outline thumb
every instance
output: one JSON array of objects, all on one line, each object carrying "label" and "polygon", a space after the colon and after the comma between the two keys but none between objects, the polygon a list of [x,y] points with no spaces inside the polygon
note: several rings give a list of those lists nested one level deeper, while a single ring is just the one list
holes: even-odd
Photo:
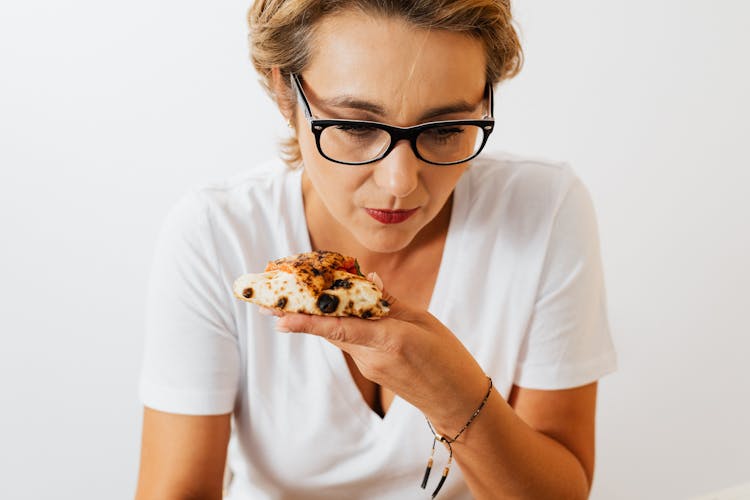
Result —
[{"label": "thumb", "polygon": [[408,320],[415,317],[416,310],[403,301],[399,300],[385,289],[383,281],[377,272],[371,272],[365,277],[370,281],[381,291],[384,300],[388,302],[390,311],[387,317],[395,319]]}]

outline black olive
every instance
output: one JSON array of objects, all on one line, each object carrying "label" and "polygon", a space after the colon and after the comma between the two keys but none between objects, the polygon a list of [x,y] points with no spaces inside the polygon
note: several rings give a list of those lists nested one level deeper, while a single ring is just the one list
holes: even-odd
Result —
[{"label": "black olive", "polygon": [[320,310],[324,313],[332,313],[336,311],[338,307],[339,303],[339,298],[335,296],[327,294],[321,294],[317,300],[317,305]]},{"label": "black olive", "polygon": [[344,279],[336,279],[332,284],[330,288],[331,289],[336,289],[340,288],[349,289],[353,286],[352,285],[351,281]]},{"label": "black olive", "polygon": [[361,318],[364,319],[369,319],[373,314],[371,310],[366,310],[361,314]]},{"label": "black olive", "polygon": [[389,302],[383,299],[380,302],[382,307],[389,307]]},{"label": "black olive", "polygon": [[253,289],[251,288],[246,288],[242,293],[243,297],[248,299],[252,298],[253,294]]},{"label": "black olive", "polygon": [[286,297],[282,297],[280,298],[279,298],[276,304],[276,307],[282,309],[286,306],[287,302],[287,298]]}]

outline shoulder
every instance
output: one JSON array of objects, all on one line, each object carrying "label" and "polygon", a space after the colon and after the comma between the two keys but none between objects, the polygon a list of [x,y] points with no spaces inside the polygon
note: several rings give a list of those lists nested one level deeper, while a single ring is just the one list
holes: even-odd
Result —
[{"label": "shoulder", "polygon": [[[272,161],[238,174],[194,185],[188,189],[171,205],[162,221],[158,246],[166,248],[168,252],[201,255],[213,254],[221,258],[222,262],[231,262],[241,267],[245,265],[244,260],[248,255],[254,255],[264,263],[273,252],[263,245],[271,245],[284,235],[279,229],[284,223],[284,218],[295,211],[289,208],[296,202],[290,194],[295,185],[294,178],[299,172],[291,171],[280,161]],[[234,274],[240,270],[231,270]]]},{"label": "shoulder", "polygon": [[273,159],[247,170],[224,178],[214,179],[191,186],[171,207],[170,217],[176,218],[230,219],[236,217],[246,218],[262,217],[265,212],[280,209],[279,205],[287,199],[285,192],[289,187],[290,180],[300,173],[289,169],[279,159]]},{"label": "shoulder", "polygon": [[564,162],[538,158],[518,156],[507,153],[495,152],[476,159],[468,171],[470,187],[473,197],[506,195],[511,196],[538,199],[558,198],[555,195],[562,196],[578,178],[570,165]]},{"label": "shoulder", "polygon": [[299,216],[301,209],[300,171],[290,170],[278,159],[240,173],[192,186],[174,203],[164,219],[160,235],[160,245],[165,247],[167,253],[191,255],[195,259],[211,260],[213,265],[220,267],[228,284],[247,269],[255,269],[265,265],[270,260],[288,252],[287,247],[295,248],[300,245],[296,240],[307,234],[300,226]]},{"label": "shoulder", "polygon": [[580,182],[574,171],[567,163],[512,155],[505,153],[493,153],[477,159],[467,171],[464,180],[464,195],[468,202],[468,211],[474,221],[480,221],[484,226],[489,220],[497,227],[511,227],[528,231],[534,228],[542,230],[554,219],[571,187]]}]

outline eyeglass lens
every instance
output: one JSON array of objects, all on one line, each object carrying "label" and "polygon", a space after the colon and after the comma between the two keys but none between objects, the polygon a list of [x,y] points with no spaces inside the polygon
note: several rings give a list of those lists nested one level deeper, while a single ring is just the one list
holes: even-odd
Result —
[{"label": "eyeglass lens", "polygon": [[[390,146],[390,135],[384,130],[362,124],[347,124],[327,127],[322,132],[320,138],[320,148],[327,157],[340,161],[354,163],[366,162],[382,155]],[[481,127],[473,125],[464,125],[446,124],[446,125],[423,130],[417,137],[416,146],[421,157],[425,160],[440,163],[459,162],[472,157],[481,147],[484,135]]]}]

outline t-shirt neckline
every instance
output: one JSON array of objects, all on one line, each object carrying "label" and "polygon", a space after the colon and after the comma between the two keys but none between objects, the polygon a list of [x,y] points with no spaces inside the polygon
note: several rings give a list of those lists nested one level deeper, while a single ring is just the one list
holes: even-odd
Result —
[{"label": "t-shirt neckline", "polygon": [[[469,169],[462,175],[454,189],[451,214],[440,266],[428,309],[429,312],[439,318],[443,316],[451,296],[453,272],[449,262],[456,262],[457,254],[460,250],[464,232],[464,223],[467,215],[470,192]],[[364,400],[351,374],[340,349],[322,338],[318,338],[320,346],[335,377],[340,383],[336,387],[352,409],[369,431],[382,429],[398,418],[400,406],[406,402],[396,395],[384,417],[377,415]],[[294,239],[290,246],[289,254],[313,251],[307,226],[302,193],[302,167],[290,175],[285,194],[289,197],[294,216]]]}]

